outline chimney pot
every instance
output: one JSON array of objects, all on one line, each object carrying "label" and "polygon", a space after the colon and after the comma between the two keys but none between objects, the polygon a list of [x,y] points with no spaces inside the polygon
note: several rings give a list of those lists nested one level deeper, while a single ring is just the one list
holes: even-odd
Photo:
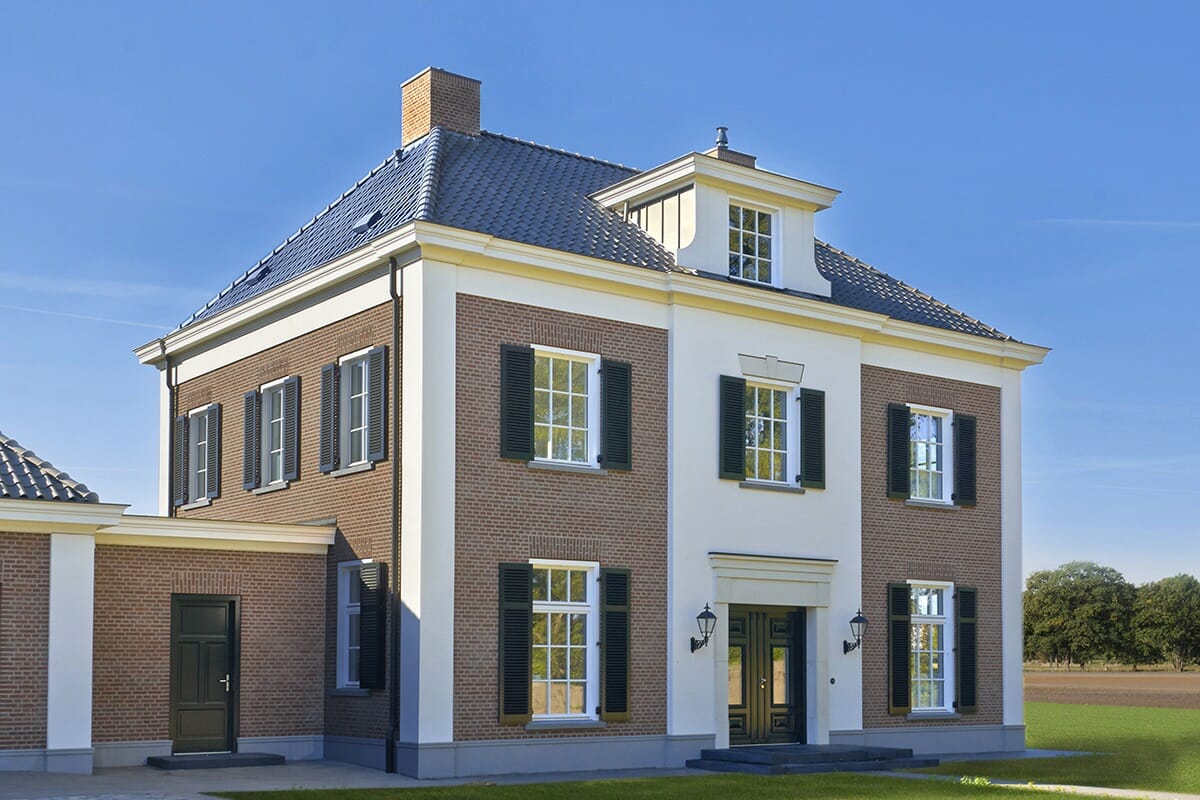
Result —
[{"label": "chimney pot", "polygon": [[475,136],[480,135],[480,81],[430,66],[402,84],[402,147],[430,133],[433,128],[439,126],[464,134]]}]

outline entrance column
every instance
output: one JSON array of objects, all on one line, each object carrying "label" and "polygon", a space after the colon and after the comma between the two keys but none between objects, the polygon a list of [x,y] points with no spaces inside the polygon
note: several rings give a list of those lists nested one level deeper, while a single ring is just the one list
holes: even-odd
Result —
[{"label": "entrance column", "polygon": [[46,771],[91,774],[93,765],[92,730],[94,559],[95,539],[93,534],[75,534],[53,533],[50,538],[49,621],[47,659],[47,690]]}]

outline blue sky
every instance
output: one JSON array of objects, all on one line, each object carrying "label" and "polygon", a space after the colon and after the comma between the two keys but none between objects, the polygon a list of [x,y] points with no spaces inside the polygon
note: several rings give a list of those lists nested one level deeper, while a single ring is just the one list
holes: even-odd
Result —
[{"label": "blue sky", "polygon": [[1054,347],[1046,364],[1026,372],[1024,434],[1026,570],[1074,559],[1101,560],[1139,582],[1200,567],[1200,417],[1196,299],[1200,294],[1200,104],[1195,103],[1200,7],[1189,4],[821,4],[327,3],[173,3],[37,4],[0,2],[0,428],[84,480],[107,500],[155,510],[157,373],[136,363],[130,349],[171,328],[385,157],[399,142],[399,83],[430,64],[482,79],[484,128],[644,168],[711,144],[715,125],[729,125],[732,147],[756,154],[765,168],[839,188],[845,193],[817,222],[820,237],[1023,340]]}]

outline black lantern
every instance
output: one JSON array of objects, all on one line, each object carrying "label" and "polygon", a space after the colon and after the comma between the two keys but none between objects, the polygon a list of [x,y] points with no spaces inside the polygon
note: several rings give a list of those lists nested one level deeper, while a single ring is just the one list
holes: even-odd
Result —
[{"label": "black lantern", "polygon": [[854,642],[844,641],[844,654],[847,654],[861,646],[862,638],[868,626],[868,621],[859,609],[849,623]]},{"label": "black lantern", "polygon": [[717,620],[717,616],[711,611],[709,604],[706,603],[704,609],[698,614],[696,618],[701,638],[691,637],[691,651],[694,652],[706,645],[709,641]]}]

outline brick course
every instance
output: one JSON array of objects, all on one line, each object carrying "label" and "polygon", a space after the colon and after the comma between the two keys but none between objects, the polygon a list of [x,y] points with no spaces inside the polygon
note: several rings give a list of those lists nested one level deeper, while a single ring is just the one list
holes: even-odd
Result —
[{"label": "brick course", "polygon": [[171,593],[235,594],[241,597],[240,736],[321,734],[323,725],[323,628],[313,622],[322,618],[325,600],[321,582],[326,560],[321,555],[213,551],[100,545],[96,549],[93,687],[93,739],[96,743],[169,739],[169,702]]},{"label": "brick course", "polygon": [[[222,403],[221,495],[210,506],[177,513],[182,517],[292,523],[337,518],[338,536],[328,556],[324,574],[325,656],[324,687],[329,691],[336,685],[336,563],[367,558],[390,564],[391,542],[391,461],[378,462],[373,470],[335,478],[318,472],[320,368],[346,354],[372,346],[392,344],[392,304],[384,303],[345,319],[325,326],[181,384],[178,388],[178,409],[183,412],[209,402]],[[300,376],[299,477],[283,490],[258,496],[242,489],[243,395],[267,382],[292,375]],[[378,739],[386,734],[387,692],[381,689],[366,697],[326,696],[325,733]],[[391,358],[389,348],[388,408],[388,435],[392,436]]]},{"label": "brick course", "polygon": [[[50,536],[41,534],[0,532],[0,750],[38,748],[46,747],[47,663],[49,608]],[[30,500],[25,502],[55,502]]]},{"label": "brick course", "polygon": [[[863,729],[930,724],[998,724],[1002,723],[1000,393],[999,388],[865,365],[861,368],[862,434],[862,590],[864,615],[876,623],[863,641]],[[978,589],[978,713],[964,715],[959,723],[938,720],[923,724],[887,714],[887,672],[886,585],[911,579],[945,580]],[[977,506],[946,510],[912,507],[899,500],[886,499],[886,411],[888,402],[900,402],[945,408],[977,416]]]},{"label": "brick course", "polygon": [[[542,737],[665,734],[666,725],[666,623],[667,333],[663,330],[461,294],[457,297],[456,484],[454,667],[454,740],[459,741]],[[498,723],[497,572],[499,563],[531,559],[597,557],[601,565],[632,569],[632,641],[631,720],[594,731],[553,731],[534,733]],[[501,344],[537,344],[570,348],[585,341],[603,356],[631,363],[633,379],[633,471],[598,475],[543,471],[499,457],[499,365]]]}]

